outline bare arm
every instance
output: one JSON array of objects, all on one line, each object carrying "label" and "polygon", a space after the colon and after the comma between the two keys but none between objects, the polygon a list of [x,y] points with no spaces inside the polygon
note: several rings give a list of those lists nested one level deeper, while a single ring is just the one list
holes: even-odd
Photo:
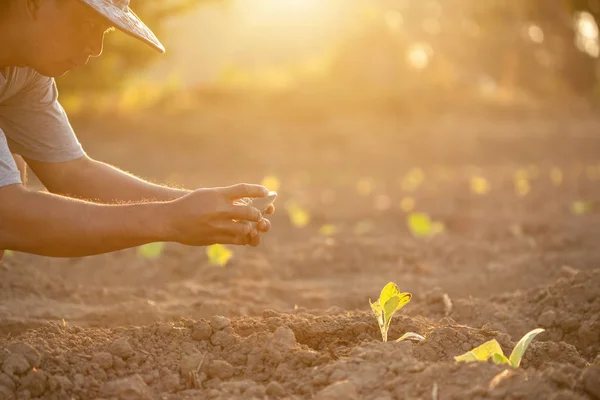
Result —
[{"label": "bare arm", "polygon": [[270,228],[269,222],[262,218],[260,211],[250,206],[232,204],[234,199],[245,197],[264,197],[268,189],[258,185],[240,184],[223,188],[199,189],[172,201],[109,205],[93,203],[52,194],[30,191],[21,185],[11,185],[0,188],[0,248],[53,257],[79,257],[109,252],[158,241],[171,241],[194,246],[202,246],[216,243],[258,246],[260,238],[250,222],[260,222],[261,230],[265,232]]},{"label": "bare arm", "polygon": [[176,199],[191,192],[190,191],[152,184],[107,164],[92,159],[87,156],[73,161],[60,163],[49,163],[26,159],[27,163],[50,192],[66,196],[79,198],[107,204],[122,202],[166,201]]},{"label": "bare arm", "polygon": [[171,239],[168,229],[167,203],[152,202],[143,204],[121,205],[102,205],[50,194],[30,191],[19,184],[0,188],[0,247],[39,255],[59,257],[73,257],[93,255],[127,248],[155,241],[167,241]]}]

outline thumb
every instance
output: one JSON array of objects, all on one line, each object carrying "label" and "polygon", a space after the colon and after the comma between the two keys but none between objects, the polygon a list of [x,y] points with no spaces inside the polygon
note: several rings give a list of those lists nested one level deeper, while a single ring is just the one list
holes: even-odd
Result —
[{"label": "thumb", "polygon": [[233,200],[239,199],[244,197],[257,198],[264,197],[268,195],[268,189],[262,185],[241,183],[235,185],[222,188],[222,193],[227,197]]}]

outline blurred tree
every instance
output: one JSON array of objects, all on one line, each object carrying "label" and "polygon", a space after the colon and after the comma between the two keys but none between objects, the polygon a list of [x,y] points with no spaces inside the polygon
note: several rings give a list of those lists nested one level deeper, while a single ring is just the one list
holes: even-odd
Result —
[{"label": "blurred tree", "polygon": [[[62,93],[77,91],[95,92],[118,88],[130,77],[164,55],[162,55],[151,48],[142,44],[137,40],[121,32],[114,32],[106,35],[104,50],[102,56],[92,59],[85,67],[67,74],[56,80]],[[187,12],[202,4],[213,3],[224,0],[176,0],[144,1],[132,0],[131,7],[140,18],[148,25],[167,48],[168,32],[165,32],[164,25],[167,20]]]}]

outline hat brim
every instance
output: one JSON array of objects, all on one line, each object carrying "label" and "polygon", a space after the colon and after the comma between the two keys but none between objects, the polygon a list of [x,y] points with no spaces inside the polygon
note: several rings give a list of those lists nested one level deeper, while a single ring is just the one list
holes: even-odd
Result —
[{"label": "hat brim", "polygon": [[155,35],[141,20],[129,7],[121,9],[108,0],[81,0],[91,7],[105,18],[112,22],[116,28],[133,37],[145,42],[153,48],[161,53],[165,53],[165,48]]}]

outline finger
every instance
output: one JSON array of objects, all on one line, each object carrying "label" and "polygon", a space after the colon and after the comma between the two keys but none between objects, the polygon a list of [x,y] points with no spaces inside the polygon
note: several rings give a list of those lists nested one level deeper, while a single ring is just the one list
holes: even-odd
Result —
[{"label": "finger", "polygon": [[219,235],[214,238],[214,243],[226,245],[226,244],[233,245],[245,245],[249,244],[251,239],[249,235]]},{"label": "finger", "polygon": [[252,235],[252,234],[248,236],[249,238],[248,246],[249,245],[253,247],[257,247],[260,244],[261,240],[261,235],[260,235],[257,233],[256,235]]},{"label": "finger", "polygon": [[222,221],[217,224],[216,228],[219,230],[219,234],[231,236],[241,236],[250,234],[253,229],[251,222],[247,221]]},{"label": "finger", "polygon": [[225,209],[224,216],[226,219],[241,220],[258,222],[262,217],[260,211],[256,208],[251,206],[241,205],[235,205],[233,204]]},{"label": "finger", "polygon": [[271,226],[271,224],[269,220],[264,218],[257,223],[257,227],[260,232],[267,232],[270,230]]},{"label": "finger", "polygon": [[274,214],[275,210],[275,206],[271,204],[265,211],[264,214],[266,215],[270,215]]},{"label": "finger", "polygon": [[245,197],[256,198],[264,197],[268,195],[268,189],[262,185],[241,183],[231,186],[221,188],[222,193],[229,198],[233,200],[240,199]]}]

